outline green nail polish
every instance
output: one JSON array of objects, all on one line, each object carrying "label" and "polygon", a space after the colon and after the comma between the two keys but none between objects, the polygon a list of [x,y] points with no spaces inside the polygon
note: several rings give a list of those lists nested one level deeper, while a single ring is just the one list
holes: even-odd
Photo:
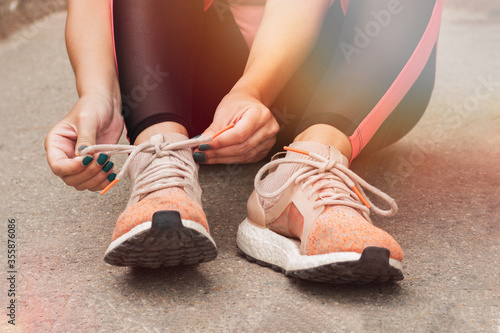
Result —
[{"label": "green nail polish", "polygon": [[115,180],[116,176],[117,176],[116,173],[112,172],[114,173],[109,174],[107,178],[108,181],[111,182],[114,180]]},{"label": "green nail polish", "polygon": [[82,161],[83,166],[87,166],[88,165],[93,161],[93,157],[91,156],[86,156]]},{"label": "green nail polish", "polygon": [[192,138],[193,139],[195,139],[201,137],[201,135],[197,135]]},{"label": "green nail polish", "polygon": [[106,173],[108,172],[113,168],[114,164],[114,163],[110,161],[108,161],[101,170],[105,172]]},{"label": "green nail polish", "polygon": [[79,146],[78,151],[80,151],[88,147],[89,146],[84,145],[80,147]]},{"label": "green nail polish", "polygon": [[206,151],[212,148],[211,145],[207,144],[203,144],[201,145],[197,148],[201,151]]},{"label": "green nail polish", "polygon": [[108,159],[109,157],[108,155],[104,154],[101,153],[98,158],[97,161],[97,163],[101,166],[103,166]]},{"label": "green nail polish", "polygon": [[195,152],[194,154],[193,152],[193,157],[195,161],[195,162],[200,163],[205,163],[207,160],[206,155],[203,153]]}]

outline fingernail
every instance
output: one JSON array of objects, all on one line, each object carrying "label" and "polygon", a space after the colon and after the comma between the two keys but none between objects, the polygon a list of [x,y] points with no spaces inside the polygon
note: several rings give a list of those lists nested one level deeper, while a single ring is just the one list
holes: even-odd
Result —
[{"label": "fingernail", "polygon": [[109,174],[107,178],[108,181],[111,182],[114,180],[115,180],[116,176],[117,176],[116,173],[112,172],[114,173]]},{"label": "fingernail", "polygon": [[91,156],[86,156],[82,161],[83,166],[87,166],[88,165],[93,161],[93,157]]},{"label": "fingernail", "polygon": [[79,146],[78,151],[80,151],[88,147],[89,146],[84,145],[80,147]]},{"label": "fingernail", "polygon": [[97,163],[101,166],[105,164],[105,163],[108,159],[109,158],[108,155],[104,154],[101,153],[98,158],[97,161]]},{"label": "fingernail", "polygon": [[211,145],[207,144],[203,144],[201,145],[197,148],[201,151],[206,151],[212,148]]},{"label": "fingernail", "polygon": [[105,172],[106,173],[108,172],[113,168],[114,164],[114,163],[110,161],[108,161],[101,170]]},{"label": "fingernail", "polygon": [[191,139],[195,139],[201,137],[201,135],[196,135],[198,136],[195,136]]},{"label": "fingernail", "polygon": [[195,162],[200,163],[205,163],[207,160],[206,155],[203,153],[195,152],[194,154],[193,152],[193,157],[195,161]]}]

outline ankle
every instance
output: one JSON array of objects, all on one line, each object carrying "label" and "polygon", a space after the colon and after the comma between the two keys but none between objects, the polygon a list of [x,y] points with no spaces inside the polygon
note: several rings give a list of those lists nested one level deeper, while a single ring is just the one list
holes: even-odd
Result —
[{"label": "ankle", "polygon": [[311,126],[295,137],[294,142],[303,141],[309,141],[316,142],[331,146],[339,150],[347,159],[351,158],[352,151],[352,147],[349,139],[344,133],[332,126],[324,124],[317,124],[312,126]]},{"label": "ankle", "polygon": [[153,136],[158,134],[173,133],[178,133],[183,135],[188,136],[187,129],[182,125],[175,122],[163,122],[151,126],[142,131],[137,137],[133,145],[138,145],[147,141]]}]

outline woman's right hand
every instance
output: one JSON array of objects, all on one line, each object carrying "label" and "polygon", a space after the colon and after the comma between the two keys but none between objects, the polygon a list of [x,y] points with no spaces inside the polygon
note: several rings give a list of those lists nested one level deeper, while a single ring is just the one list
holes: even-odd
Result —
[{"label": "woman's right hand", "polygon": [[113,163],[108,162],[109,157],[103,153],[92,156],[79,156],[79,149],[96,144],[117,144],[123,130],[123,118],[120,111],[120,98],[109,98],[96,94],[82,96],[72,109],[61,121],[56,124],[46,136],[45,145],[48,163],[53,173],[61,178],[67,185],[72,186],[81,191],[87,189],[93,191],[101,190],[109,183],[108,177],[112,172]]}]

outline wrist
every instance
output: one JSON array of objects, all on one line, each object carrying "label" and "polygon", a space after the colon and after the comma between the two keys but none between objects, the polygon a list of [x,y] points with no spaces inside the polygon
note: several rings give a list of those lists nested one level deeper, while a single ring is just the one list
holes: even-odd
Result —
[{"label": "wrist", "polygon": [[267,107],[271,107],[270,106],[275,98],[270,98],[269,94],[266,94],[264,89],[255,81],[247,77],[243,76],[233,87],[231,90],[231,93],[242,93],[255,99]]},{"label": "wrist", "polygon": [[116,112],[121,113],[121,98],[120,93],[110,92],[105,89],[100,89],[96,85],[95,89],[91,89],[87,90],[79,96],[79,100],[81,101],[85,100],[90,101],[99,101],[102,105],[106,105]]},{"label": "wrist", "polygon": [[94,82],[91,84],[77,84],[77,88],[78,94],[80,99],[84,98],[93,97],[91,96],[102,98],[113,105],[115,107],[121,107],[121,94],[119,85],[118,80],[111,80],[111,83],[108,79],[108,82]]},{"label": "wrist", "polygon": [[97,93],[101,93],[110,96],[120,96],[120,89],[117,74],[115,69],[105,68],[96,70],[94,67],[85,71],[75,70],[76,84],[77,91],[80,97],[88,94]]}]

